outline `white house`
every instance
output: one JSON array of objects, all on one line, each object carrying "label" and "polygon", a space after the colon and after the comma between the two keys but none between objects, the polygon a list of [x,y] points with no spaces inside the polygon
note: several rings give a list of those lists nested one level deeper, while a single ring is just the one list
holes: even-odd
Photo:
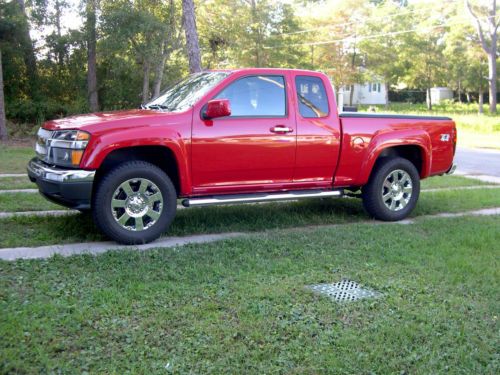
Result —
[{"label": "white house", "polygon": [[[343,87],[342,91],[343,101],[344,105],[383,105],[387,104],[386,86],[384,82],[376,81],[378,82],[370,82],[362,84],[356,84],[349,86]],[[352,104],[350,101],[352,87],[354,90],[352,100]]]},{"label": "white house", "polygon": [[448,100],[453,99],[453,91],[451,88],[445,87],[434,87],[430,89],[431,100],[432,104],[438,104],[443,100]]}]

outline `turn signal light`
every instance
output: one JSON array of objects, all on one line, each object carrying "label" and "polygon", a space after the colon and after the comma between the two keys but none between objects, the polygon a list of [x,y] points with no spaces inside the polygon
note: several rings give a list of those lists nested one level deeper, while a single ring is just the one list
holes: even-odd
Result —
[{"label": "turn signal light", "polygon": [[90,138],[90,134],[82,131],[78,131],[76,135],[76,140],[79,141],[88,141]]},{"label": "turn signal light", "polygon": [[72,165],[75,166],[79,166],[83,155],[84,150],[73,150],[71,154]]}]

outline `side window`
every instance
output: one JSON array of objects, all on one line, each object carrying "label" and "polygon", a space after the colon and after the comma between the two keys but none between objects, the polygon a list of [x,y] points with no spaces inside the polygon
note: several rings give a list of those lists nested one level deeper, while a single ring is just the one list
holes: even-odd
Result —
[{"label": "side window", "polygon": [[231,117],[237,117],[241,116],[250,117],[282,117],[286,116],[286,107],[285,84],[283,76],[250,76],[239,79],[232,83],[217,95],[215,99],[229,99],[231,107]]},{"label": "side window", "polygon": [[296,76],[296,83],[297,95],[299,103],[299,110],[301,115],[306,118],[323,117],[327,116],[329,112],[328,100],[323,82],[320,78],[308,76]]}]

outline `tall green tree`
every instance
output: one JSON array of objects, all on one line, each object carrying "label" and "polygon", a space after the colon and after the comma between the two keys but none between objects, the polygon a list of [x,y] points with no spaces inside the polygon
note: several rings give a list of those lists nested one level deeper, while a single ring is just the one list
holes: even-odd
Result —
[{"label": "tall green tree", "polygon": [[[374,74],[376,78],[381,78],[385,84],[385,101],[388,105],[389,101],[388,93],[391,87],[398,84],[405,72],[405,61],[401,58],[402,52],[405,46],[405,40],[399,33],[407,30],[412,27],[408,11],[405,5],[402,5],[396,2],[381,2],[374,7],[367,19],[369,19],[361,30],[362,35],[369,36],[361,41],[359,45],[364,59],[365,66],[369,72]],[[379,35],[380,37],[370,38]]]},{"label": "tall green tree", "polygon": [[5,109],[4,90],[3,78],[2,59],[2,52],[0,49],[0,141],[5,141],[8,139],[8,135],[6,123]]},{"label": "tall green tree", "polygon": [[38,90],[39,86],[37,64],[33,42],[30,35],[30,24],[26,8],[25,0],[16,0],[18,5],[20,17],[19,22],[19,39],[22,47],[28,82],[30,87],[30,96],[35,100],[39,100],[39,92]]},{"label": "tall green tree", "polygon": [[470,0],[465,0],[465,5],[476,27],[480,45],[487,56],[488,62],[489,101],[489,109],[490,113],[496,113],[497,109],[497,69],[498,47],[498,29],[500,25],[500,19],[497,19],[497,0],[489,0],[489,6],[472,6]]},{"label": "tall green tree", "polygon": [[86,23],[87,45],[87,86],[89,107],[92,112],[97,112],[99,109],[98,93],[97,72],[97,18],[98,0],[86,0]]},{"label": "tall green tree", "polygon": [[103,49],[112,53],[130,54],[134,62],[140,64],[142,73],[142,80],[141,99],[143,103],[148,101],[151,96],[151,83],[153,75],[153,96],[158,96],[163,80],[165,64],[170,57],[180,46],[181,28],[178,21],[180,15],[174,1],[165,2],[156,0],[144,0],[133,2],[126,0],[117,0],[103,3],[102,28],[104,34],[103,43]]},{"label": "tall green tree", "polygon": [[195,73],[201,71],[201,57],[199,45],[199,41],[197,28],[194,1],[192,0],[182,0],[182,20],[186,38],[186,44],[187,52],[189,63],[189,68],[191,73]]}]

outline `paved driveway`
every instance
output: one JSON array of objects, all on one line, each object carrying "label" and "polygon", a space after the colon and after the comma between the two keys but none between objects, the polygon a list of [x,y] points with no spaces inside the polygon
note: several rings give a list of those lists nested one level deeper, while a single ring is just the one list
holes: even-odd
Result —
[{"label": "paved driveway", "polygon": [[467,148],[462,148],[458,147],[456,153],[455,158],[455,162],[457,165],[457,170],[469,174],[480,174],[500,177],[500,151],[494,150],[471,149]]}]

